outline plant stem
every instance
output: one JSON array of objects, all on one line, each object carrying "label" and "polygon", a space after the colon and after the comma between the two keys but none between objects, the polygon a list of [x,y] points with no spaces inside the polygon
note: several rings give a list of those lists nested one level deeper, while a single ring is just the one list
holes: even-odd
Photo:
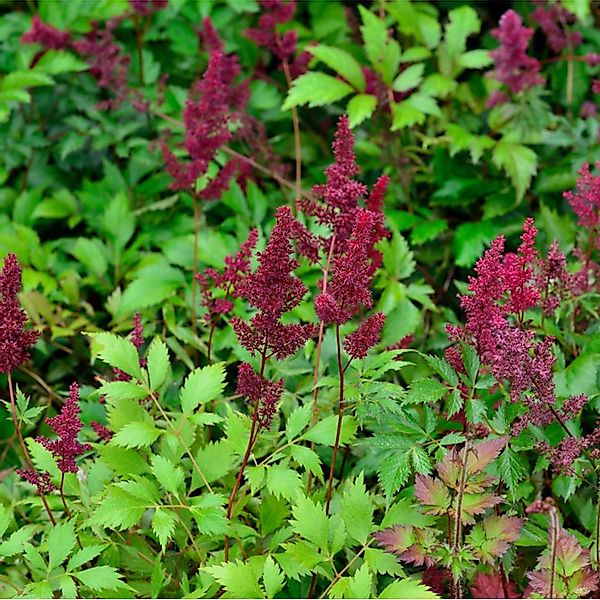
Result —
[{"label": "plant stem", "polygon": [[65,473],[61,473],[61,480],[59,490],[62,503],[68,518],[72,518],[72,514],[67,504],[64,494],[64,487]]},{"label": "plant stem", "polygon": [[[318,385],[320,361],[324,334],[324,324],[321,320],[319,327],[319,331],[315,359],[315,364],[313,374],[313,400],[311,426],[317,425],[319,413],[318,406],[318,398],[319,390]],[[331,239],[327,260],[323,272],[322,294],[326,293],[330,266],[335,242],[335,234]],[[310,493],[312,484],[312,472],[308,471],[307,486],[306,491],[307,495]],[[316,444],[311,441],[310,448],[313,452]]]},{"label": "plant stem", "polygon": [[[297,109],[296,107],[292,107],[291,111],[292,117],[294,137],[295,159],[295,184],[297,189],[300,189],[301,185],[301,176],[302,162],[301,143],[299,121]],[[284,72],[288,86],[291,89],[292,81],[289,65],[286,58],[282,62]]]},{"label": "plant stem", "polygon": [[142,52],[143,44],[143,35],[139,15],[134,13],[133,17],[135,29],[136,37],[136,47],[138,60],[138,64],[139,82],[143,88],[145,84],[144,81],[143,58]]},{"label": "plant stem", "polygon": [[554,598],[554,593],[556,572],[557,550],[558,533],[559,529],[558,517],[556,509],[552,507],[549,512],[550,520],[550,528],[549,532],[550,538],[550,552],[551,556],[549,594],[549,598]]},{"label": "plant stem", "polygon": [[338,452],[341,434],[345,405],[344,400],[344,370],[342,362],[341,346],[339,326],[340,325],[336,324],[336,337],[337,357],[339,380],[339,405],[337,427],[330,469],[326,498],[326,513],[329,514],[330,505],[332,493],[332,487],[336,460]]},{"label": "plant stem", "polygon": [[194,227],[193,261],[192,297],[192,333],[195,337],[197,324],[196,321],[197,316],[196,311],[196,303],[197,285],[196,276],[198,272],[198,250],[199,228],[199,218],[198,195],[194,190],[192,195],[193,199]]},{"label": "plant stem", "polygon": [[[29,469],[34,473],[36,470],[34,465],[28,452],[21,433],[17,413],[12,381],[11,372],[7,371],[7,376],[12,417],[15,430],[20,446]],[[41,499],[45,509],[53,525],[56,526],[57,522],[49,506],[44,493],[38,488]]]},{"label": "plant stem", "polygon": [[213,337],[216,326],[216,322],[215,321],[211,321],[211,322],[208,339],[207,344],[207,361],[209,366],[212,362],[211,356],[212,346]]},{"label": "plant stem", "polygon": [[[462,506],[467,476],[467,463],[469,448],[469,440],[467,439],[465,443],[463,454],[463,459],[461,462],[461,470],[459,486],[457,494],[457,501],[455,519],[454,536],[452,548],[452,554],[454,558],[457,555],[460,547],[462,532]],[[453,577],[454,596],[457,598],[462,598],[462,591],[460,577]]]},{"label": "plant stem", "polygon": [[600,570],[600,480],[597,484],[597,504],[596,508],[597,510],[595,526],[595,566],[596,570]]},{"label": "plant stem", "polygon": [[[227,519],[231,522],[233,510],[233,506],[237,492],[239,490],[245,469],[258,435],[258,419],[260,404],[260,396],[255,403],[251,419],[252,423],[247,446],[234,486],[230,495],[227,510]],[[265,340],[261,357],[260,376],[261,382],[263,378],[267,355],[267,340]],[[225,536],[224,551],[225,561],[229,561],[229,536]]]}]

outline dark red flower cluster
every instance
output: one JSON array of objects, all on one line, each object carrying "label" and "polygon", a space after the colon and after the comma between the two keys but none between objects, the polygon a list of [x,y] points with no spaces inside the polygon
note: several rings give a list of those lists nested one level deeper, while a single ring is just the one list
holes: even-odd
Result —
[{"label": "dark red flower cluster", "polygon": [[54,455],[57,462],[58,467],[62,473],[76,473],[78,468],[74,459],[92,448],[89,444],[82,444],[76,439],[84,424],[79,417],[80,410],[79,403],[79,389],[77,383],[73,383],[69,389],[69,393],[58,416],[44,420],[58,436],[58,439],[50,440],[44,437],[40,437],[36,440]]},{"label": "dark red flower cluster", "polygon": [[[565,192],[564,196],[577,216],[579,225],[589,230],[594,230],[600,226],[600,175],[592,175],[590,171],[590,167],[588,163],[584,163],[579,171],[579,177],[577,181],[577,190],[573,192],[569,191]],[[600,249],[600,237],[596,237],[596,242]],[[600,171],[600,161],[596,163],[596,168]],[[600,230],[596,233],[600,236]]]},{"label": "dark red flower cluster", "polygon": [[46,494],[55,490],[56,486],[52,483],[50,474],[46,471],[39,473],[30,469],[17,469],[16,473],[26,481],[36,486],[40,494]]},{"label": "dark red flower cluster", "polygon": [[7,373],[19,367],[29,359],[29,351],[38,339],[38,332],[31,330],[24,330],[27,315],[20,305],[18,295],[21,289],[21,268],[16,256],[12,253],[7,255],[0,276],[0,373]]},{"label": "dark red flower cluster", "polygon": [[256,373],[248,363],[241,363],[238,369],[237,394],[245,397],[253,404],[259,403],[258,416],[258,426],[264,428],[269,428],[277,411],[277,407],[284,389],[284,380],[271,381]]},{"label": "dark red flower cluster", "polygon": [[30,30],[23,34],[20,41],[25,44],[36,43],[40,45],[46,50],[61,50],[66,48],[70,45],[71,38],[70,34],[45,23],[36,14],[32,19]]},{"label": "dark red flower cluster", "polygon": [[[230,141],[233,135],[229,127],[230,123],[236,119],[248,101],[248,90],[246,82],[234,87],[233,83],[239,72],[239,64],[236,57],[224,54],[219,48],[211,52],[207,69],[202,79],[195,83],[190,90],[183,115],[185,130],[184,146],[190,160],[183,163],[177,159],[164,140],[160,143],[167,171],[173,178],[172,189],[192,189],[197,179],[206,172],[210,163],[215,157],[218,150]],[[227,185],[229,180],[240,167],[240,162],[232,160],[223,167],[217,177],[200,193],[200,197],[207,200],[218,198]]]},{"label": "dark red flower cluster", "polygon": [[[109,19],[104,25],[98,22],[94,22],[91,29],[84,37],[74,41],[71,45],[75,51],[87,60],[90,66],[89,71],[96,80],[100,87],[109,91],[115,96],[109,100],[100,103],[100,107],[106,109],[118,107],[134,93],[128,86],[127,76],[131,58],[127,55],[123,54],[119,46],[114,40],[114,31],[121,22],[123,18]],[[135,100],[142,101],[138,94],[134,94]],[[136,101],[136,106],[140,103]]]},{"label": "dark red flower cluster", "polygon": [[[238,286],[250,270],[250,258],[258,240],[258,230],[253,228],[248,238],[242,245],[237,253],[226,257],[224,261],[226,266],[220,271],[213,268],[208,268],[202,273],[195,275],[201,289],[201,304],[207,311],[204,318],[209,323],[230,311],[234,307],[231,299],[238,296]],[[215,290],[220,290],[224,292],[224,297],[215,297]]]},{"label": "dark red flower cluster", "polygon": [[[469,277],[468,295],[461,296],[461,305],[467,318],[464,327],[448,326],[448,332],[452,340],[466,342],[476,349],[482,363],[491,367],[492,374],[500,381],[508,381],[512,402],[522,402],[528,409],[528,413],[513,425],[516,433],[529,424],[541,426],[552,423],[557,404],[552,370],[555,360],[552,350],[553,339],[549,337],[538,340],[533,330],[526,326],[523,317],[526,310],[539,306],[544,307],[544,301],[554,303],[548,293],[553,278],[566,275],[563,259],[555,246],[550,260],[542,261],[534,247],[537,232],[532,219],[527,219],[524,225],[521,244],[516,254],[504,254],[504,236],[497,237],[475,267],[476,277]],[[462,359],[457,346],[447,350],[447,357],[457,370],[463,371]],[[583,400],[578,396],[565,402],[566,410],[579,410]],[[572,418],[572,414],[564,414],[565,419]],[[568,286],[568,282],[554,283]]]},{"label": "dark red flower cluster", "polygon": [[562,52],[565,48],[573,48],[579,45],[582,41],[581,33],[569,31],[568,26],[576,21],[576,16],[567,10],[561,7],[559,3],[548,4],[545,2],[538,2],[536,8],[530,15],[532,20],[539,24],[546,37],[548,44],[553,51],[558,54]]},{"label": "dark red flower cluster", "polygon": [[276,56],[282,61],[287,60],[296,52],[297,32],[290,30],[282,34],[277,31],[277,27],[292,20],[295,10],[295,4],[294,0],[290,0],[286,2],[282,0],[260,0],[260,4],[264,11],[259,18],[258,24],[258,28],[250,28],[245,31],[246,37],[251,40],[258,46],[266,47]]},{"label": "dark red flower cluster", "polygon": [[[524,26],[521,18],[514,10],[509,10],[501,16],[498,28],[492,30],[492,35],[500,41],[500,46],[489,54],[495,60],[495,67],[493,74],[496,79],[507,86],[513,94],[523,91],[544,83],[544,79],[539,73],[541,66],[538,60],[528,55],[527,50],[529,41],[533,34],[533,29]],[[493,102],[498,103],[494,97]]]},{"label": "dark red flower cluster", "polygon": [[382,312],[377,312],[366,318],[354,332],[346,337],[344,341],[344,347],[346,351],[351,358],[358,359],[366,357],[369,350],[379,342],[381,334],[385,321],[385,316]]},{"label": "dark red flower cluster", "polygon": [[103,424],[99,422],[95,421],[91,421],[90,426],[100,439],[104,441],[109,441],[112,437],[112,432]]},{"label": "dark red flower cluster", "polygon": [[260,375],[252,374],[250,365],[240,367],[241,380],[237,380],[239,392],[255,403],[259,401],[261,424],[269,423],[282,390],[283,382],[268,382],[261,374],[267,358],[272,357],[281,360],[297,352],[316,331],[316,327],[311,324],[304,325],[296,323],[287,324],[281,323],[281,317],[300,303],[306,292],[306,286],[292,273],[299,265],[293,254],[294,250],[292,244],[297,235],[299,225],[288,207],[281,207],[277,210],[276,222],[264,251],[259,254],[259,267],[242,279],[237,286],[237,294],[259,311],[248,323],[234,316],[231,323],[241,344],[252,353],[261,355],[263,368]]},{"label": "dark red flower cluster", "polygon": [[129,3],[134,12],[142,16],[147,16],[151,14],[156,11],[166,8],[168,5],[168,0],[129,0]]}]

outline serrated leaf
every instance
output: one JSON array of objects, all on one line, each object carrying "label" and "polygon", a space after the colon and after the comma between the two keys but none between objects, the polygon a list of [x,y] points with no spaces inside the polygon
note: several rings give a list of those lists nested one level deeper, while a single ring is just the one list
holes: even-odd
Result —
[{"label": "serrated leaf", "polygon": [[391,103],[392,115],[393,117],[391,131],[394,131],[417,124],[422,124],[425,120],[425,113],[421,110],[413,106],[406,100],[398,103]]},{"label": "serrated leaf", "polygon": [[350,483],[346,488],[342,497],[341,504],[341,515],[345,525],[348,535],[357,542],[363,545],[365,544],[372,529],[373,523],[373,514],[374,510],[372,502],[364,483],[364,475],[361,473],[354,482]]},{"label": "serrated leaf", "polygon": [[90,519],[90,525],[96,525],[106,528],[122,530],[137,524],[150,503],[146,502],[123,489],[113,485],[109,488],[105,497],[99,504]]},{"label": "serrated leaf", "polygon": [[83,584],[93,590],[99,591],[102,590],[115,590],[128,586],[121,580],[122,576],[115,568],[108,566],[97,566],[72,574]]},{"label": "serrated leaf", "polygon": [[358,91],[363,92],[365,88],[365,78],[361,66],[351,54],[339,48],[323,45],[321,44],[316,46],[307,48],[310,53],[335,71],[355,87]]},{"label": "serrated leaf", "polygon": [[5,75],[0,81],[0,90],[3,91],[25,89],[31,87],[50,85],[54,83],[54,80],[46,74],[30,70],[21,70],[19,71],[13,71]]},{"label": "serrated leaf", "polygon": [[107,547],[107,544],[93,544],[95,545],[86,546],[75,553],[69,561],[66,570],[71,571],[76,569],[97,556]]},{"label": "serrated leaf", "polygon": [[518,485],[525,475],[525,471],[517,455],[514,450],[507,446],[500,455],[498,461],[499,475],[506,484],[508,488],[509,495],[513,501],[516,500],[516,494]]},{"label": "serrated leaf", "polygon": [[151,343],[147,355],[147,366],[150,382],[150,388],[154,391],[158,390],[164,382],[167,376],[170,366],[168,350],[166,344],[156,336]]},{"label": "serrated leaf", "polygon": [[349,119],[349,124],[351,128],[354,128],[372,115],[377,106],[377,99],[374,95],[368,94],[359,94],[351,98],[348,103],[346,111]]},{"label": "serrated leaf", "polygon": [[480,49],[466,52],[458,58],[458,64],[462,67],[466,68],[481,69],[487,67],[493,63],[493,61],[488,50]]},{"label": "serrated leaf", "polygon": [[448,489],[440,479],[434,477],[424,476],[418,473],[415,478],[415,496],[423,505],[427,506],[426,512],[429,514],[438,515],[446,514],[451,504],[451,498]]},{"label": "serrated leaf", "polygon": [[441,399],[448,390],[447,387],[435,379],[431,378],[424,378],[413,381],[405,398],[404,402],[409,404],[416,403],[434,403]]},{"label": "serrated leaf", "polygon": [[537,171],[537,166],[538,162],[536,153],[528,147],[519,144],[502,141],[497,143],[492,156],[492,160],[495,165],[503,170],[510,178],[512,183],[516,190],[516,197],[517,201],[521,201],[530,184],[533,176]]},{"label": "serrated leaf", "polygon": [[97,334],[91,334],[94,347],[98,348],[98,356],[109,365],[114,368],[118,368],[129,375],[139,380],[143,380],[137,349],[130,340],[108,333],[105,332]]},{"label": "serrated leaf", "polygon": [[133,422],[126,425],[114,435],[110,442],[111,444],[128,448],[137,448],[149,446],[158,438],[161,432],[153,424],[146,422]]},{"label": "serrated leaf", "polygon": [[419,86],[423,79],[423,75],[425,67],[424,63],[417,63],[408,67],[398,75],[393,84],[393,89],[398,92],[405,92]]},{"label": "serrated leaf", "polygon": [[89,65],[84,61],[80,59],[70,52],[62,50],[46,50],[35,66],[35,70],[49,75],[54,75],[63,73],[83,71],[89,69]]},{"label": "serrated leaf", "polygon": [[305,496],[299,495],[296,503],[292,510],[293,518],[290,522],[293,531],[305,539],[314,543],[323,550],[327,550],[327,543],[329,531],[328,519],[324,509],[320,503],[313,503],[313,501]]},{"label": "serrated leaf", "polygon": [[270,555],[268,556],[265,562],[263,570],[263,582],[265,589],[267,598],[272,599],[279,591],[283,589],[285,578],[281,570]]},{"label": "serrated leaf", "polygon": [[312,404],[307,404],[294,410],[289,416],[286,422],[286,437],[289,442],[296,438],[301,431],[303,431],[310,422],[312,415]]},{"label": "serrated leaf", "polygon": [[400,580],[396,580],[385,588],[378,597],[381,599],[418,599],[422,600],[439,599],[440,597],[419,581],[415,579],[407,578]]},{"label": "serrated leaf", "polygon": [[382,461],[377,470],[378,478],[381,486],[387,498],[390,498],[407,480],[410,473],[410,468],[409,464],[408,453],[404,452],[400,452],[389,455]]},{"label": "serrated leaf", "polygon": [[49,569],[52,569],[62,564],[70,554],[76,542],[76,536],[74,530],[74,526],[72,520],[65,523],[60,523],[50,529],[48,536]]},{"label": "serrated leaf", "polygon": [[178,495],[183,487],[184,481],[184,473],[180,467],[175,465],[169,460],[163,456],[155,455],[151,458],[152,472],[162,487],[167,491],[176,495]]},{"label": "serrated leaf", "polygon": [[141,400],[147,397],[148,395],[146,388],[136,383],[129,381],[116,381],[104,383],[98,390],[99,396],[104,396],[109,403],[115,403],[124,400]]},{"label": "serrated leaf", "polygon": [[[301,438],[320,444],[333,447],[335,441],[338,417],[337,415],[330,415],[320,421],[306,433]],[[343,416],[341,432],[339,443],[341,445],[349,443],[354,439],[358,425],[354,417],[348,415]]]},{"label": "serrated leaf", "polygon": [[347,594],[345,597],[350,598],[371,598],[372,575],[366,562],[361,565],[361,566],[355,573],[348,583]]},{"label": "serrated leaf", "polygon": [[152,518],[152,529],[158,539],[164,553],[166,545],[171,539],[175,531],[175,527],[177,522],[177,516],[174,511],[160,507],[156,509]]},{"label": "serrated leaf", "polygon": [[26,543],[28,543],[36,531],[36,526],[30,525],[25,525],[15,531],[5,540],[0,545],[0,556],[9,557],[22,552]]},{"label": "serrated leaf", "polygon": [[198,406],[203,405],[217,398],[222,394],[225,384],[225,363],[218,363],[201,368],[198,368],[191,372],[186,379],[180,394],[180,400],[182,409],[184,413],[189,414],[193,412]]},{"label": "serrated leaf", "polygon": [[298,472],[280,464],[268,468],[267,473],[267,487],[271,493],[278,497],[283,497],[288,500],[292,500],[296,494],[302,487],[302,481]]},{"label": "serrated leaf", "polygon": [[254,571],[250,563],[246,562],[235,561],[207,567],[202,569],[211,574],[225,589],[226,593],[224,597],[232,598],[264,598],[264,594],[259,584],[257,575]]},{"label": "serrated leaf", "polygon": [[282,110],[288,110],[296,106],[301,106],[307,104],[311,108],[333,103],[352,93],[353,89],[350,85],[332,76],[317,72],[308,72],[294,80],[287,97],[282,107]]}]

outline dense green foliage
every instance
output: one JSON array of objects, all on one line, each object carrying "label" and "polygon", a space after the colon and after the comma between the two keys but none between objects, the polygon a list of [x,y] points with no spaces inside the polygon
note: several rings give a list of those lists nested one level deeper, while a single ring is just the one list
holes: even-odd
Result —
[{"label": "dense green foliage", "polygon": [[[304,598],[587,597],[597,589],[600,564],[599,442],[600,380],[600,179],[571,201],[562,194],[576,188],[580,167],[600,158],[595,78],[600,78],[600,12],[586,0],[563,0],[559,30],[582,38],[553,53],[532,17],[534,3],[514,2],[525,24],[536,28],[525,51],[537,59],[543,81],[510,93],[490,52],[499,46],[494,30],[510,3],[312,0],[298,3],[292,17],[276,25],[275,43],[296,31],[298,46],[280,55],[248,33],[271,8],[254,0],[170,0],[153,7],[123,0],[34,0],[0,3],[0,260],[14,253],[22,268],[21,304],[39,338],[20,366],[0,371],[0,597]],[[336,161],[331,146],[342,115],[347,115],[363,190],[359,204],[370,215],[381,175],[389,177],[382,208],[386,230],[369,254],[367,281],[374,302],[357,302],[346,319],[327,322],[314,304],[361,238],[357,224],[345,251],[335,249],[341,235],[301,206],[303,201],[324,200],[320,190]],[[263,268],[282,208],[289,207],[305,232],[325,237],[318,260],[309,260],[294,224],[290,280],[273,282],[273,304],[300,280],[306,288],[268,323],[307,324],[297,348],[284,352],[266,338],[256,351],[235,334],[265,306],[269,281],[258,302],[245,284],[218,286],[216,274],[257,228],[258,242],[240,279]],[[192,133],[185,106],[216,89],[208,76],[219,35],[225,60],[240,61],[225,87],[230,94],[223,138],[192,185],[177,186],[170,163],[189,160]],[[52,421],[70,401],[81,408],[76,472],[57,464]],[[492,359],[461,295],[483,298],[490,291],[486,310],[502,312]],[[22,40],[34,18],[71,36],[60,48]],[[382,312],[386,321],[363,358],[352,332]],[[494,274],[506,287],[493,299],[493,260],[477,262],[498,234],[506,237]],[[256,400],[238,384],[239,363],[248,363],[260,381]],[[509,303],[536,282],[541,302],[520,308]],[[237,169],[213,199],[203,199],[230,162]],[[16,470],[30,467],[47,477],[48,489],[28,483]],[[513,284],[504,272],[515,259],[524,282]],[[259,415],[271,392],[277,397],[275,415]],[[82,45],[95,34],[106,42],[87,55]],[[221,312],[210,309],[203,293],[231,305]],[[584,195],[594,214],[585,221],[576,208]],[[527,242],[531,216],[537,230],[536,252]],[[0,357],[9,354],[6,329],[0,333]],[[81,399],[65,400],[74,381]],[[467,287],[487,274],[488,288]],[[505,370],[511,360],[525,383]],[[3,304],[2,327],[13,314]],[[0,288],[3,303],[11,290]]]}]

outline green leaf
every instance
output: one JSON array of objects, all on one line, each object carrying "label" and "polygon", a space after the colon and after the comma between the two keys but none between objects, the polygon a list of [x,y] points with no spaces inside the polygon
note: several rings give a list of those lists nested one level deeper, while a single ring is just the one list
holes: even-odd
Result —
[{"label": "green leaf", "polygon": [[425,378],[421,379],[418,379],[412,382],[408,393],[405,399],[405,403],[434,403],[441,399],[448,390],[448,388],[437,380],[432,378]]},{"label": "green leaf", "polygon": [[208,403],[221,395],[225,385],[225,363],[218,363],[201,368],[197,368],[188,375],[181,391],[180,398],[181,406],[184,413],[189,414],[193,412],[198,406]]},{"label": "green leaf", "polygon": [[78,597],[77,590],[75,583],[72,577],[66,574],[64,574],[59,577],[59,584],[61,592],[61,597],[68,599],[74,599]]},{"label": "green leaf", "polygon": [[204,535],[211,536],[223,535],[228,530],[229,524],[229,520],[226,515],[226,511],[223,505],[226,501],[225,497],[215,494],[205,493],[200,497],[194,498],[193,503],[192,511],[197,523],[199,532]]},{"label": "green leaf", "polygon": [[[335,441],[338,417],[337,415],[330,415],[318,423],[305,434],[301,438],[320,444],[333,447]],[[340,445],[346,444],[350,442],[354,439],[358,426],[358,424],[352,415],[343,416],[340,440]]]},{"label": "green leaf", "polygon": [[46,50],[35,66],[35,70],[49,75],[55,75],[63,73],[83,71],[89,69],[89,65],[84,61],[78,58],[73,54],[67,51],[61,50]]},{"label": "green leaf", "polygon": [[341,515],[345,525],[348,535],[358,543],[365,545],[373,527],[373,514],[374,510],[372,502],[364,483],[364,476],[362,472],[354,482],[350,483],[344,492],[341,503]]},{"label": "green leaf", "polygon": [[121,369],[122,371],[139,380],[143,380],[137,349],[130,340],[108,333],[104,332],[96,334],[88,334],[92,337],[93,345],[97,355],[105,362],[112,367]]},{"label": "green leaf", "polygon": [[454,9],[449,12],[449,22],[446,27],[443,47],[449,56],[453,58],[465,52],[467,39],[472,34],[479,32],[481,24],[476,11],[471,6],[461,6]]},{"label": "green leaf", "polygon": [[286,422],[286,437],[289,442],[296,438],[301,431],[303,431],[310,421],[312,416],[312,404],[307,404],[296,409],[291,413]]},{"label": "green leaf", "polygon": [[153,455],[151,461],[153,474],[162,487],[167,491],[176,495],[180,493],[184,483],[184,474],[182,470],[179,466],[174,465],[171,461],[164,457],[159,455]]},{"label": "green leaf", "polygon": [[400,60],[400,47],[396,41],[389,38],[387,25],[383,20],[362,6],[358,6],[363,24],[360,29],[363,37],[365,50],[367,56],[372,65],[374,70],[380,74],[385,84],[391,87],[392,83],[397,71]]},{"label": "green leaf", "polygon": [[36,526],[32,525],[25,525],[11,534],[8,539],[0,543],[0,556],[5,557],[10,557],[16,554],[22,553],[25,546],[36,532]]},{"label": "green leaf", "polygon": [[371,116],[377,105],[377,99],[375,96],[368,94],[358,94],[349,100],[347,107],[347,112],[349,120],[349,124],[352,129]]},{"label": "green leaf", "polygon": [[53,79],[44,73],[36,72],[32,70],[25,71],[14,71],[4,76],[0,81],[0,90],[4,91],[24,89],[32,87],[50,85],[54,83]]},{"label": "green leaf", "polygon": [[533,176],[537,171],[537,156],[535,152],[529,148],[519,144],[501,141],[496,144],[492,158],[494,164],[505,171],[510,178],[516,190],[516,195],[517,201],[521,200],[530,184]]},{"label": "green leaf", "polygon": [[308,72],[293,81],[292,86],[282,107],[282,110],[288,110],[293,107],[308,104],[311,108],[333,103],[352,93],[353,89],[350,85],[332,76],[317,72]]},{"label": "green leaf", "polygon": [[257,575],[249,562],[245,562],[236,561],[213,566],[205,567],[202,569],[209,573],[225,588],[226,592],[225,597],[232,598],[265,598],[264,594],[259,584]]},{"label": "green leaf", "polygon": [[122,530],[136,525],[139,521],[142,515],[151,503],[137,497],[121,488],[114,485],[109,487],[106,497],[101,501],[92,515],[89,521],[90,525],[97,525],[106,528]]},{"label": "green leaf", "polygon": [[60,523],[50,529],[48,537],[49,568],[52,569],[62,564],[70,554],[76,542],[76,536],[74,530],[74,526],[72,520],[65,523]]},{"label": "green leaf", "polygon": [[168,350],[166,344],[156,336],[149,347],[147,357],[147,368],[149,373],[150,383],[150,388],[154,391],[158,390],[165,380],[167,376],[170,366]]},{"label": "green leaf", "polygon": [[298,490],[302,489],[302,481],[298,472],[280,464],[268,468],[267,473],[267,487],[276,497],[283,497],[291,501],[295,496]]},{"label": "green leaf", "polygon": [[492,64],[493,60],[490,55],[488,50],[479,49],[466,52],[459,57],[458,62],[460,66],[465,68],[482,69]]},{"label": "green leaf", "polygon": [[12,519],[12,512],[4,505],[0,503],[0,538],[3,537]]},{"label": "green leaf", "polygon": [[107,544],[96,544],[94,545],[86,546],[74,554],[67,565],[67,570],[71,571],[90,561],[101,553],[107,546]]},{"label": "green leaf", "polygon": [[152,518],[152,529],[158,539],[164,553],[166,544],[170,541],[175,531],[175,527],[177,522],[177,516],[174,511],[160,507],[156,509]]},{"label": "green leaf", "polygon": [[128,448],[136,448],[149,446],[157,439],[161,432],[152,423],[146,422],[133,422],[126,425],[112,437],[111,444]]},{"label": "green leaf", "polygon": [[390,454],[382,461],[377,470],[378,478],[381,486],[385,494],[388,499],[406,482],[410,473],[409,458],[407,452],[399,453]]},{"label": "green leaf", "polygon": [[273,556],[268,556],[265,562],[263,572],[263,581],[267,597],[270,599],[274,598],[277,593],[283,589],[285,578],[282,571],[272,557]]},{"label": "green leaf", "polygon": [[339,48],[323,45],[316,46],[307,48],[310,53],[335,71],[355,87],[358,91],[363,92],[365,89],[365,80],[361,65],[356,60],[352,55]]},{"label": "green leaf", "polygon": [[503,450],[498,459],[498,466],[500,476],[507,486],[510,498],[515,502],[517,498],[517,489],[518,485],[522,480],[526,474],[526,472],[516,452],[508,446]]},{"label": "green leaf", "polygon": [[492,241],[498,232],[498,228],[492,221],[486,220],[481,220],[475,223],[468,222],[460,224],[456,230],[453,242],[453,250],[455,257],[456,264],[465,267],[470,267],[475,264],[476,260],[482,256],[486,244]]},{"label": "green leaf", "polygon": [[410,103],[405,100],[399,103],[394,102],[391,104],[392,114],[393,115],[391,131],[394,131],[417,124],[422,124],[425,120],[425,113],[417,108],[413,107]]},{"label": "green leaf", "polygon": [[348,598],[371,598],[372,575],[366,562],[364,562],[349,581],[346,596]]},{"label": "green leaf", "polygon": [[130,381],[115,381],[113,382],[104,383],[98,390],[99,395],[104,397],[109,404],[116,404],[124,400],[142,400],[148,396],[148,392],[146,388]]},{"label": "green leaf", "polygon": [[400,580],[396,580],[385,588],[378,597],[381,599],[422,599],[424,600],[441,598],[433,592],[426,586],[416,579],[407,578]]},{"label": "green leaf", "polygon": [[420,84],[423,79],[423,75],[425,66],[424,63],[418,63],[410,66],[400,73],[393,83],[393,90],[400,92],[404,92],[416,88]]},{"label": "green leaf", "polygon": [[290,522],[293,531],[305,539],[314,543],[323,550],[327,550],[327,545],[329,530],[328,519],[323,508],[320,503],[313,503],[313,501],[305,496],[299,495],[295,505],[292,510],[293,518]]},{"label": "green leaf", "polygon": [[128,586],[121,580],[122,576],[115,568],[108,566],[97,566],[72,574],[86,586],[95,591],[106,590],[116,590]]}]

